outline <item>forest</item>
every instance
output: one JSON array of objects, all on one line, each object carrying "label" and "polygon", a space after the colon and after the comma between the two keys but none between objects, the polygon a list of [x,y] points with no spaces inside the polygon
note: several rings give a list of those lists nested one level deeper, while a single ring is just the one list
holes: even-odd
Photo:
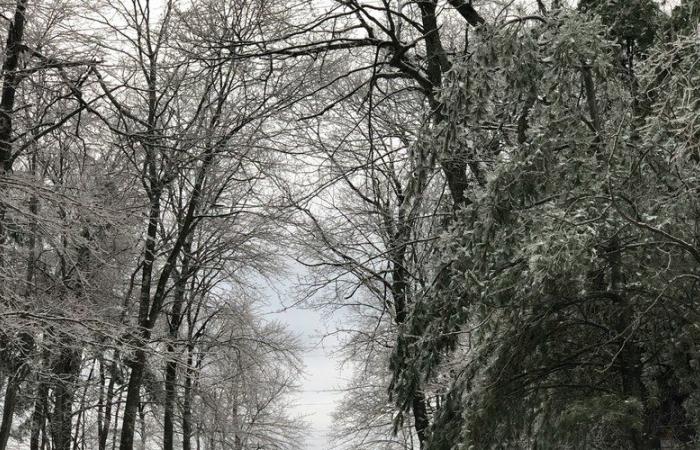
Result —
[{"label": "forest", "polygon": [[296,327],[271,318],[266,293],[285,277],[297,279],[282,303],[341,318],[327,333],[339,339],[338,357],[353,371],[334,414],[328,450],[647,449],[698,449],[700,440],[700,0],[60,0],[12,0],[0,4],[0,367],[0,450],[309,450],[309,422],[293,406],[305,373],[303,345]]}]

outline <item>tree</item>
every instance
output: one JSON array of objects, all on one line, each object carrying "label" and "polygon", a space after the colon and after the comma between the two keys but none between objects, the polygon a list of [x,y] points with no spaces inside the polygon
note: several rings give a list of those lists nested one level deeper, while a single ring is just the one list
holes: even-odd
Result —
[{"label": "tree", "polygon": [[[0,344],[3,380],[8,376],[7,393],[3,406],[2,449],[12,437],[38,449],[51,444],[57,448],[105,448],[122,426],[121,447],[132,448],[137,421],[145,429],[152,425],[148,414],[168,416],[164,437],[173,445],[175,413],[180,393],[191,402],[196,400],[197,364],[189,344],[181,346],[181,332],[194,335],[207,329],[204,323],[191,323],[199,328],[180,330],[180,322],[203,302],[208,309],[220,283],[240,283],[253,271],[266,272],[274,268],[274,250],[267,242],[280,214],[268,206],[276,201],[270,188],[278,160],[268,149],[284,128],[268,120],[272,112],[287,106],[297,82],[277,75],[261,60],[232,65],[199,47],[218,37],[211,30],[227,29],[225,35],[249,40],[264,24],[257,13],[241,18],[263,4],[228,2],[222,10],[207,8],[176,9],[173,2],[161,10],[145,1],[127,10],[124,5],[94,5],[95,9],[50,9],[43,4],[30,12],[21,1],[9,34],[20,43],[7,46],[7,53],[20,52],[15,67],[4,68],[7,89],[12,88],[18,105],[3,107],[13,115],[12,144],[5,147],[15,170],[2,172],[2,223],[3,287]],[[300,424],[280,413],[280,403],[294,386],[291,382],[272,390],[258,412],[278,418],[289,449]],[[102,60],[68,58],[67,44],[52,33],[76,16],[94,25],[72,43],[78,52],[99,52]],[[291,381],[296,371],[294,349],[279,349],[289,364],[286,374]],[[26,14],[37,25],[26,29],[27,45],[16,33]],[[95,47],[93,39],[100,33],[111,34],[118,44]],[[169,355],[158,368],[150,364],[147,357],[163,352]],[[208,313],[212,318],[231,306],[225,302]],[[159,410],[164,385],[168,393],[165,411]],[[124,23],[106,21],[106,13],[116,13]],[[158,334],[169,317],[168,340]],[[283,333],[279,328],[256,323],[261,329]],[[188,387],[183,394],[178,386],[178,373]],[[113,70],[115,61],[123,64],[123,71]],[[66,59],[53,56],[62,49]],[[248,377],[249,367],[238,368]],[[219,347],[237,345],[230,340]],[[257,322],[254,313],[245,318]]]},{"label": "tree", "polygon": [[[67,53],[58,58],[43,53],[42,46],[50,47],[59,19],[47,20],[45,15],[34,14],[34,23],[27,23],[26,17],[30,12],[28,2],[20,1],[15,5],[13,18],[7,29],[7,40],[4,52],[2,97],[0,104],[3,118],[0,130],[1,151],[0,188],[3,193],[3,200],[0,204],[0,256],[3,284],[1,296],[4,308],[9,310],[8,317],[14,317],[22,311],[32,311],[37,297],[38,270],[41,266],[38,255],[48,228],[65,236],[66,242],[77,237],[67,228],[57,227],[50,221],[55,210],[43,215],[42,203],[50,208],[56,205],[62,186],[54,190],[42,187],[44,175],[37,152],[37,145],[51,140],[60,128],[74,121],[84,108],[74,97],[72,89],[86,82],[85,72],[96,62],[89,59],[71,59],[74,55]],[[4,367],[7,371],[8,379],[0,428],[0,448],[6,448],[16,407],[22,396],[21,388],[30,372],[29,367],[37,336],[33,334],[33,322],[30,315],[24,329],[9,326],[5,328],[1,338]],[[47,8],[48,15],[60,16],[62,9]],[[65,271],[63,279],[53,286],[69,285]]]},{"label": "tree", "polygon": [[[681,194],[672,180],[686,179],[674,162],[685,152],[687,137],[658,144],[653,135],[667,135],[672,125],[652,125],[682,101],[661,101],[654,95],[661,71],[656,58],[668,59],[668,42],[660,42],[638,63],[639,91],[620,75],[617,43],[605,40],[605,27],[572,11],[560,10],[551,16],[508,21],[484,35],[469,58],[455,68],[453,81],[444,94],[449,100],[449,120],[457,128],[453,145],[477,148],[491,161],[486,187],[469,191],[470,202],[443,237],[441,254],[448,255],[448,284],[419,300],[407,334],[416,353],[396,375],[399,388],[415,379],[431,378],[458,358],[463,362],[453,369],[451,388],[436,415],[428,448],[447,449],[458,443],[483,448],[505,445],[516,448],[595,448],[657,448],[669,437],[686,444],[694,441],[693,412],[689,395],[696,383],[685,375],[695,342],[681,324],[696,311],[686,295],[694,290],[694,238],[683,231],[694,207],[681,206],[685,219],[676,219],[666,193]],[[665,345],[681,336],[686,344],[679,347]],[[666,71],[664,80],[673,83],[674,76]],[[408,398],[410,389],[397,395]]]}]

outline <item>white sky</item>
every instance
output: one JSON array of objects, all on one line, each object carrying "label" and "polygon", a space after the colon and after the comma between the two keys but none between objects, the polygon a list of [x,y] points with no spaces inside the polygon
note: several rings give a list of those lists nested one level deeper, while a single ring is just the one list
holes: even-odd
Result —
[{"label": "white sky", "polygon": [[276,280],[274,288],[268,287],[264,292],[269,312],[266,318],[284,323],[290,331],[298,335],[304,348],[303,359],[306,375],[301,381],[301,391],[298,395],[296,408],[292,414],[302,415],[310,425],[307,435],[305,449],[310,450],[328,450],[332,447],[326,435],[332,424],[332,414],[342,395],[340,389],[344,387],[349,374],[341,369],[339,361],[332,353],[337,344],[337,339],[327,338],[322,341],[322,337],[334,327],[320,312],[298,306],[286,307],[293,304],[295,279],[303,268],[292,262],[291,267],[297,272],[292,274],[285,280]]}]

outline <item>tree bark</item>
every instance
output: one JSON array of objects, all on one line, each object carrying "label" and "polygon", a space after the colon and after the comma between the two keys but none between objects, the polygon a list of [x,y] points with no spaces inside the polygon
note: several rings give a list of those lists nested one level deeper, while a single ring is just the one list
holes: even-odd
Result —
[{"label": "tree bark", "polygon": [[145,370],[146,354],[144,350],[140,347],[136,350],[134,359],[130,363],[131,372],[128,384],[126,402],[124,408],[120,446],[120,450],[132,450],[133,447],[136,421],[140,402],[140,391]]},{"label": "tree bark", "polygon": [[84,444],[85,430],[85,422],[84,418],[86,411],[85,407],[86,403],[88,387],[90,386],[94,372],[95,359],[93,360],[91,366],[87,379],[83,387],[81,398],[78,403],[81,407],[76,418],[76,423],[72,446],[73,450],[78,450],[79,444],[81,437]]},{"label": "tree bark", "polygon": [[[176,395],[177,371],[177,363],[173,360],[167,360],[165,370],[165,388],[164,411],[164,425],[163,450],[173,450],[174,446],[174,407]],[[175,346],[170,342],[167,346],[167,352],[168,358],[176,358]]]},{"label": "tree bark", "polygon": [[2,422],[0,425],[0,450],[5,450],[8,442],[14,416],[14,411],[17,404],[17,398],[20,392],[21,383],[27,375],[28,371],[28,367],[24,365],[30,351],[34,345],[33,337],[27,333],[20,333],[19,340],[17,361],[11,369],[11,374],[7,382],[3,409]]},{"label": "tree bark", "polygon": [[0,105],[0,173],[6,173],[11,171],[13,162],[12,147],[12,141],[13,126],[12,121],[17,87],[19,83],[17,71],[19,63],[25,25],[25,16],[28,0],[17,0],[14,18],[9,27],[5,51],[5,60],[2,67],[3,83]]},{"label": "tree bark", "polygon": [[17,397],[19,390],[19,386],[22,380],[23,376],[17,373],[8,378],[5,395],[2,420],[2,424],[0,426],[0,450],[5,450],[7,446],[9,439],[14,412],[17,402]]},{"label": "tree bark", "polygon": [[40,440],[42,432],[45,426],[47,411],[48,385],[45,381],[41,380],[38,385],[34,407],[31,420],[30,450],[40,450],[41,441]]},{"label": "tree bark", "polygon": [[78,376],[81,364],[81,353],[75,349],[76,343],[71,339],[65,338],[60,342],[61,351],[58,363],[55,369],[55,374],[58,378],[54,389],[54,411],[52,415],[51,425],[54,444],[56,450],[71,450],[72,422],[72,408],[74,397],[75,386]]},{"label": "tree bark", "polygon": [[[25,22],[25,12],[29,0],[17,0],[13,21],[9,27],[2,70],[3,81],[2,92],[0,99],[0,177],[4,177],[12,168],[13,161],[12,148],[12,117],[14,109],[16,89],[19,82],[16,71],[18,67]],[[5,450],[8,441],[20,386],[23,376],[23,370],[15,370],[8,380],[5,395],[2,419],[0,426],[0,450]],[[5,227],[6,213],[6,207],[4,200],[0,200],[0,267],[5,264],[4,252],[7,236]],[[1,192],[0,197],[4,197]]]},{"label": "tree bark", "polygon": [[[112,438],[111,449],[115,450],[117,446],[117,434],[118,420],[115,419],[114,422],[112,434]],[[122,401],[123,396],[122,391],[119,391],[116,409],[115,412],[114,417],[117,418],[119,417]]]},{"label": "tree bark", "polygon": [[427,442],[427,432],[430,425],[427,411],[425,397],[421,391],[416,391],[413,396],[412,404],[412,408],[414,416],[414,427],[418,436],[420,449],[423,449]]},{"label": "tree bark", "polygon": [[178,338],[179,328],[182,321],[182,310],[184,305],[186,293],[186,286],[189,278],[192,244],[191,239],[188,239],[183,249],[183,259],[181,269],[175,280],[175,297],[173,303],[169,325],[169,333],[170,341],[167,346],[167,352],[165,382],[164,427],[164,437],[163,442],[164,450],[173,450],[174,446],[174,410],[175,400],[177,396],[177,356],[175,344]]},{"label": "tree bark", "polygon": [[[146,362],[145,346],[151,331],[145,327],[148,323],[151,295],[152,273],[156,255],[156,243],[160,213],[161,190],[157,181],[152,178],[151,183],[149,221],[147,229],[147,235],[144,253],[144,262],[142,270],[138,322],[141,328],[134,344],[137,349],[133,358],[128,364],[131,370],[127,391],[127,396],[124,408],[120,446],[120,450],[132,450],[138,409],[140,401],[140,390]],[[153,166],[152,156],[149,156],[148,166]]]},{"label": "tree bark", "polygon": [[187,367],[185,372],[184,389],[182,425],[183,435],[183,450],[191,450],[192,422],[191,424],[192,412],[192,387],[193,383],[192,379],[193,375],[193,370],[192,366],[194,362],[192,354],[192,347],[188,348]]},{"label": "tree bark", "polygon": [[140,433],[141,443],[140,450],[146,450],[147,446],[147,436],[146,432],[145,413],[145,406],[142,402],[139,405],[139,415],[140,429],[141,427]]},{"label": "tree bark", "polygon": [[[118,353],[115,352],[114,361],[111,362],[110,367],[110,379],[108,383],[103,405],[102,408],[102,415],[101,426],[98,427],[98,450],[106,450],[107,446],[107,440],[109,435],[112,416],[112,409],[114,398],[114,388],[117,376],[117,367]],[[102,382],[104,384],[104,378],[106,378],[104,372],[105,369],[103,360],[100,367]]]}]

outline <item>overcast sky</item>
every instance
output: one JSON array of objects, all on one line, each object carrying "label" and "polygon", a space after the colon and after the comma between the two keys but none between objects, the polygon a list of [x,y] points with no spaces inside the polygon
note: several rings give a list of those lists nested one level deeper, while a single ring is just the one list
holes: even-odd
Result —
[{"label": "overcast sky", "polygon": [[[338,359],[334,357],[333,352],[338,342],[332,338],[321,339],[332,326],[328,319],[319,312],[298,306],[287,306],[293,304],[294,295],[293,288],[296,278],[303,269],[295,263],[290,263],[296,270],[285,280],[276,280],[274,288],[268,287],[264,292],[269,313],[268,318],[285,323],[288,329],[299,336],[302,344],[306,349],[303,356],[306,374],[301,381],[301,391],[298,396],[295,413],[304,416],[306,421],[311,425],[304,448],[308,450],[330,450],[331,445],[326,436],[332,421],[331,416],[341,396],[339,389],[343,387],[349,374],[342,372]],[[332,320],[338,320],[338,316]]]}]

